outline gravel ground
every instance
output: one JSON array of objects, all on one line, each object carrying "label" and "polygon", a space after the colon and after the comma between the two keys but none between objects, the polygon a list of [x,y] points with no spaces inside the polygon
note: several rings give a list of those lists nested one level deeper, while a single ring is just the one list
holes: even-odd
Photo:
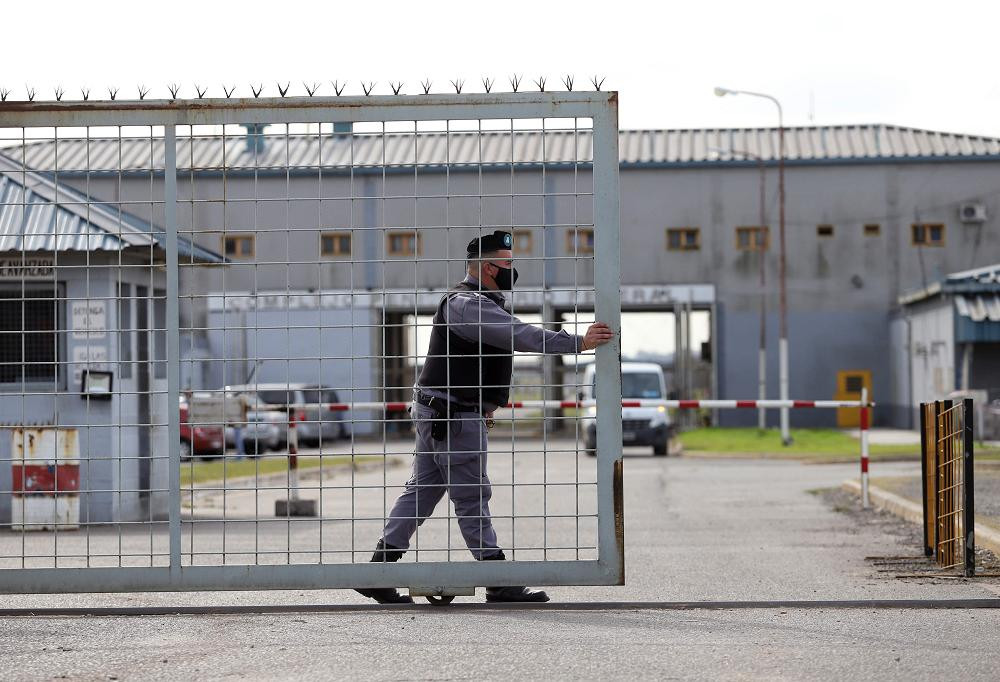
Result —
[{"label": "gravel ground", "polygon": [[[986,523],[996,528],[1000,528],[1000,462],[994,461],[978,462],[975,467],[975,508],[977,521]],[[880,477],[876,480],[878,485],[917,502],[921,501],[922,491],[921,479],[918,468],[918,473],[912,476],[898,477]]]}]

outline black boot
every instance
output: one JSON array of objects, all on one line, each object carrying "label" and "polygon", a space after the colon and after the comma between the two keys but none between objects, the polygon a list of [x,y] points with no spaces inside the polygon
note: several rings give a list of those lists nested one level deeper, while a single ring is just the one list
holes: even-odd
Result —
[{"label": "black boot", "polygon": [[[505,587],[487,587],[486,592],[486,602],[549,602],[549,597],[545,592],[540,590],[532,590],[523,586],[509,586]],[[481,557],[482,561],[505,560],[505,556],[502,550],[498,550],[497,554],[488,556]]]},{"label": "black boot", "polygon": [[[394,588],[370,588],[355,590],[363,596],[376,600],[379,604],[413,604],[412,598],[406,595],[402,595]],[[396,562],[402,557],[405,551],[385,543],[384,539],[380,539],[370,562]]]}]

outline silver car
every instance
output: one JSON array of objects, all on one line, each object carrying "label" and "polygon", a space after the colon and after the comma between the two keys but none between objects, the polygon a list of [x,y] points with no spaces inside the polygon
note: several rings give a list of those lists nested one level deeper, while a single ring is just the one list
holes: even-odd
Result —
[{"label": "silver car", "polygon": [[259,410],[278,411],[287,414],[293,408],[299,444],[307,445],[318,445],[322,442],[329,442],[350,437],[349,425],[342,419],[342,413],[331,411],[328,406],[333,403],[339,403],[339,397],[335,390],[320,385],[297,383],[261,383],[229,386],[225,390],[242,394],[251,406]]},{"label": "silver car", "polygon": [[[260,454],[270,450],[277,450],[284,446],[287,429],[284,425],[287,420],[286,414],[279,411],[262,411],[252,410],[247,412],[247,421],[241,425],[242,436],[245,454]],[[236,447],[236,441],[235,426],[231,425],[225,428],[225,440],[227,447]]]}]

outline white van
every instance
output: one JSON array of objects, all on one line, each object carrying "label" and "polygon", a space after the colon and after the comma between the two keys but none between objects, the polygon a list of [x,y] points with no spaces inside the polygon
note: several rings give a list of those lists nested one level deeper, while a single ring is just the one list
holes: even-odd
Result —
[{"label": "white van", "polygon": [[[670,442],[673,438],[675,427],[665,406],[651,407],[622,407],[622,423],[623,445],[629,446],[644,445],[652,446],[654,455],[667,456]],[[651,363],[623,362],[621,368],[623,400],[648,399],[666,399],[666,383],[662,369],[659,365]],[[585,408],[581,425],[584,430],[586,451],[591,455],[596,455],[596,407]],[[582,399],[593,399],[595,365],[591,364],[586,368],[581,395]]]}]

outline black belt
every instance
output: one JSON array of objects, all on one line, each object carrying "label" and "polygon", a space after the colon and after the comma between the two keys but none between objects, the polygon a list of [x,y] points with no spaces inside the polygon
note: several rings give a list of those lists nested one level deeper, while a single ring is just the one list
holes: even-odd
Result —
[{"label": "black belt", "polygon": [[485,416],[486,411],[481,409],[474,405],[465,404],[439,397],[426,395],[415,391],[414,396],[415,402],[436,411],[440,414],[445,414],[449,415],[453,412],[474,412]]},{"label": "black belt", "polygon": [[444,440],[447,432],[447,427],[450,422],[452,413],[471,412],[485,416],[485,412],[472,405],[465,405],[446,399],[434,396],[429,396],[415,391],[414,396],[415,402],[431,409],[435,414],[431,429],[432,439],[439,441]]}]

